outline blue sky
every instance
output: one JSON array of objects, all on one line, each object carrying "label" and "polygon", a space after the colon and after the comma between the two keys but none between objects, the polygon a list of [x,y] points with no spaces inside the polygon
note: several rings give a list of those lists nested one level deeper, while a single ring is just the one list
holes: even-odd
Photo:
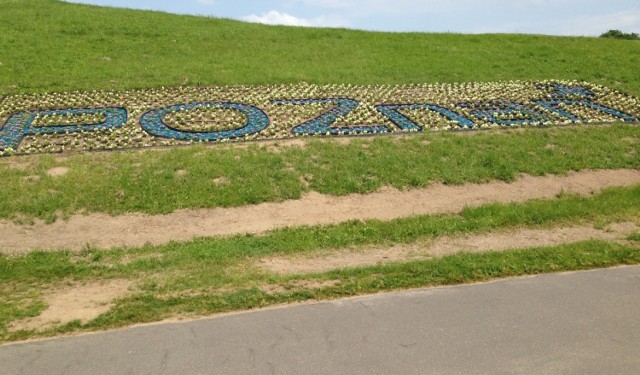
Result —
[{"label": "blue sky", "polygon": [[71,2],[163,11],[174,13],[223,17],[255,22],[304,26],[341,27],[370,30],[476,33],[526,33],[560,35],[577,35],[596,36],[610,29],[618,29],[628,32],[640,33],[640,1],[635,0],[460,0],[180,0],[73,0]]}]

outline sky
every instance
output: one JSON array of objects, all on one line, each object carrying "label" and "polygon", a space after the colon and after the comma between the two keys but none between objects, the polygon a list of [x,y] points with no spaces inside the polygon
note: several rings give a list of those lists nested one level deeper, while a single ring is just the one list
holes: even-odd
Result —
[{"label": "sky", "polygon": [[70,2],[163,11],[173,13],[220,17],[260,23],[315,27],[342,27],[356,29],[383,31],[450,32],[463,33],[518,33],[560,35],[596,36],[611,29],[640,33],[640,1],[635,0],[336,0],[120,0],[70,0]]}]

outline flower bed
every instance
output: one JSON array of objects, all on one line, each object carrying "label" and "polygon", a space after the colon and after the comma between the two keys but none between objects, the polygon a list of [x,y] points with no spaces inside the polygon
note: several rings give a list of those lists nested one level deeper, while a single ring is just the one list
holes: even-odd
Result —
[{"label": "flower bed", "polygon": [[402,132],[411,132],[605,123],[618,121],[637,122],[640,115],[640,103],[638,99],[604,87],[584,82],[544,81],[540,82],[513,82],[380,86],[325,85],[285,85],[167,88],[113,92],[82,92],[17,95],[5,97],[0,104],[0,155],[57,152],[69,150],[84,151],[185,144],[196,142],[217,142],[280,139],[309,136],[334,136]]}]

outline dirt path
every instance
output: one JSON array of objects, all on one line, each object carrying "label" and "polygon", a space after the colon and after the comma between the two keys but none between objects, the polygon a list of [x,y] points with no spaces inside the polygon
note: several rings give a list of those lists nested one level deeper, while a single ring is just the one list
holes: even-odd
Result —
[{"label": "dirt path", "polygon": [[146,244],[162,244],[171,241],[186,241],[196,237],[226,235],[241,233],[260,233],[285,226],[323,225],[358,219],[374,219],[387,220],[421,214],[435,214],[459,212],[466,206],[474,206],[495,202],[520,202],[537,198],[553,198],[562,192],[588,195],[608,187],[640,185],[640,170],[600,170],[571,173],[566,176],[547,176],[539,177],[523,176],[513,183],[496,182],[458,186],[435,184],[428,188],[403,191],[387,188],[372,194],[335,197],[311,193],[298,200],[241,207],[191,210],[182,210],[171,214],[154,216],[138,214],[131,214],[114,217],[102,214],[75,216],[66,221],[59,221],[52,224],[18,225],[8,221],[0,221],[0,253],[12,255],[24,253],[34,249],[54,250],[63,249],[78,251],[88,244],[102,248],[118,246],[140,246]]},{"label": "dirt path", "polygon": [[592,226],[584,226],[544,229],[525,229],[503,232],[493,232],[477,235],[444,237],[438,238],[429,243],[422,243],[384,247],[368,247],[360,249],[344,249],[324,252],[323,254],[314,256],[273,257],[258,260],[257,265],[270,271],[281,274],[294,274],[321,273],[336,269],[361,267],[394,262],[404,262],[444,256],[462,252],[471,252],[476,253],[492,251],[500,251],[541,247],[548,247],[594,239],[609,241],[623,241],[629,234],[637,232],[639,228],[635,223],[626,222],[613,224],[603,229],[597,229]]}]

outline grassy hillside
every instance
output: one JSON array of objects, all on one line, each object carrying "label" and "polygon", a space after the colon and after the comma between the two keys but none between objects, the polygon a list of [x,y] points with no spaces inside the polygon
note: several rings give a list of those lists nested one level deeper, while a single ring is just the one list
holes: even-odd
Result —
[{"label": "grassy hillside", "polygon": [[381,33],[328,29],[312,29],[266,26],[212,18],[180,16],[154,12],[104,8],[64,3],[53,0],[0,0],[0,94],[23,92],[86,89],[118,89],[178,85],[289,83],[293,82],[375,84],[544,79],[578,79],[598,83],[640,96],[640,76],[636,73],[640,62],[640,42],[607,39],[516,35],[477,35],[398,33]]},{"label": "grassy hillside", "polygon": [[[595,240],[508,251],[414,259],[323,272],[279,274],[259,266],[274,256],[290,259],[341,253],[358,253],[372,246],[387,250],[407,245],[412,251],[440,238],[581,225],[607,229],[612,222],[640,222],[640,185],[581,197],[560,193],[554,199],[482,206],[447,215],[409,217],[390,221],[354,221],[326,226],[288,228],[257,235],[197,239],[155,246],[103,249],[87,244],[81,252],[34,252],[10,257],[0,254],[0,322],[0,342],[117,327],[178,317],[182,318],[297,301],[328,299],[381,291],[488,280],[502,277],[640,263],[640,233],[636,229],[617,240]],[[640,42],[604,39],[514,35],[478,35],[390,33],[263,26],[227,20],[77,5],[51,0],[0,0],[0,102],[6,94],[50,91],[146,88],[161,86],[288,83],[391,84],[563,79],[588,81],[640,96]],[[0,158],[0,221],[28,224],[40,218],[48,222],[78,214],[169,213],[180,209],[237,206],[299,198],[310,190],[330,195],[373,192],[386,185],[401,189],[430,186],[434,181],[455,184],[496,180],[512,181],[520,175],[565,174],[572,170],[640,167],[640,125],[618,123],[611,125],[561,126],[542,129],[529,128],[467,133],[437,132],[398,137],[353,138],[347,142],[310,139],[302,144],[272,141],[245,147],[226,145],[88,153],[46,154]],[[107,312],[84,321],[71,314],[68,321],[33,321],[51,308],[54,295],[93,286],[126,286]],[[26,224],[20,231],[39,236]],[[36,136],[46,144],[50,140],[44,135]],[[184,230],[178,220],[174,230]]]}]

